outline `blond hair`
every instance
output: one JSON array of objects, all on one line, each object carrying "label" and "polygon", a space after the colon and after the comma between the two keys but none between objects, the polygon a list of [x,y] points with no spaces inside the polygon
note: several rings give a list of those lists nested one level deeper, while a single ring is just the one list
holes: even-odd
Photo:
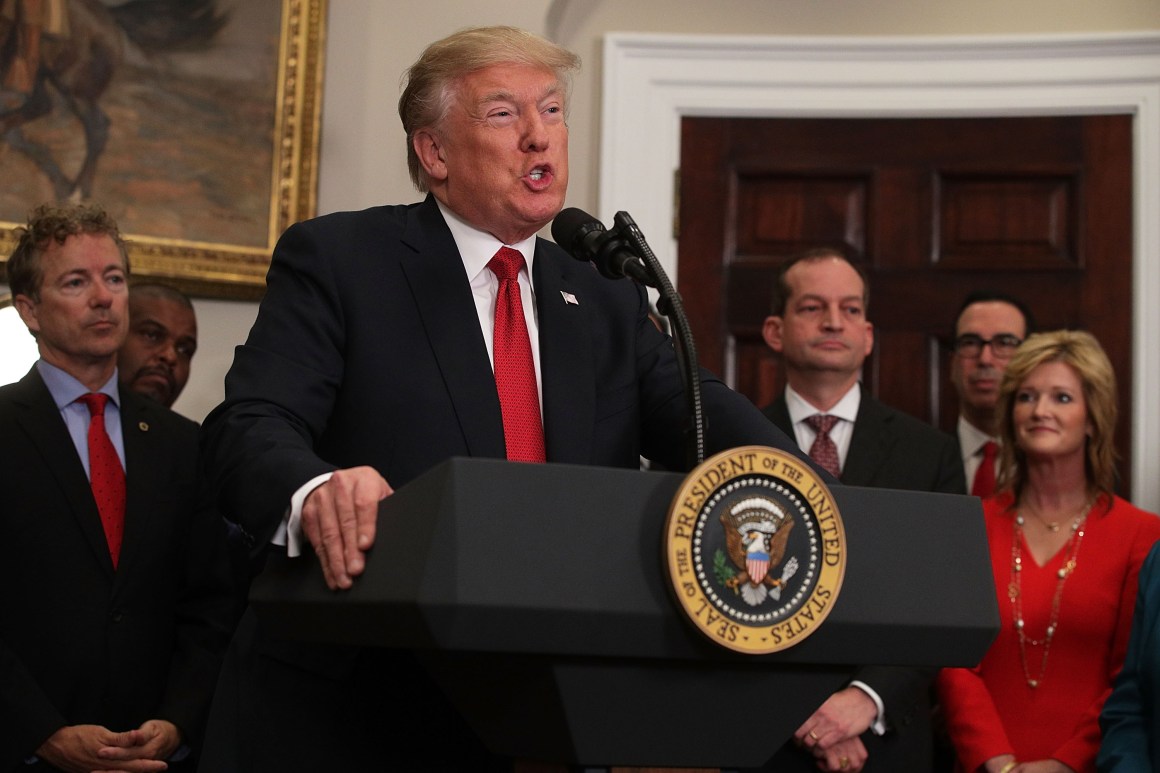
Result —
[{"label": "blond hair", "polygon": [[1009,362],[1000,387],[997,409],[1002,446],[997,487],[1012,489],[1018,499],[1026,480],[1026,459],[1016,442],[1013,414],[1016,393],[1033,370],[1045,363],[1062,362],[1074,371],[1081,382],[1090,430],[1085,449],[1085,472],[1090,493],[1113,494],[1116,482],[1114,432],[1117,415],[1115,375],[1109,359],[1095,337],[1084,331],[1059,330],[1031,335],[1021,344]]},{"label": "blond hair", "polygon": [[466,28],[428,46],[416,62],[405,72],[402,80],[405,86],[397,106],[407,138],[408,167],[412,181],[421,192],[428,191],[428,179],[414,148],[413,139],[418,131],[438,126],[447,114],[459,81],[469,74],[496,65],[519,64],[542,68],[554,72],[560,84],[566,110],[571,71],[579,69],[580,58],[566,49],[539,36],[518,28],[506,26]]}]

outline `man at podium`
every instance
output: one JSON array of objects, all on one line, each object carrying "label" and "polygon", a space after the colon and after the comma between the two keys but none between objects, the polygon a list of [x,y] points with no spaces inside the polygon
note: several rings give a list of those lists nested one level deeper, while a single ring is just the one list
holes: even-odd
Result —
[{"label": "man at podium", "polygon": [[[204,440],[212,482],[221,507],[262,547],[316,553],[331,589],[349,589],[365,567],[365,553],[374,543],[378,503],[401,486],[453,455],[634,468],[642,455],[671,469],[684,468],[685,400],[672,343],[649,321],[646,294],[630,281],[611,281],[536,235],[563,207],[568,177],[568,75],[580,64],[575,54],[516,28],[467,29],[431,45],[410,69],[398,108],[407,134],[410,175],[426,198],[420,203],[328,215],[290,227],[276,246],[257,320],[226,378],[226,399],[204,423]],[[236,738],[208,751],[203,769],[257,771],[503,769],[507,762],[491,758],[408,653],[274,641],[247,619],[236,647],[237,715],[212,720],[210,747],[226,728]],[[749,443],[773,446],[798,454],[795,445],[742,397],[705,372],[702,377],[709,452]]]}]

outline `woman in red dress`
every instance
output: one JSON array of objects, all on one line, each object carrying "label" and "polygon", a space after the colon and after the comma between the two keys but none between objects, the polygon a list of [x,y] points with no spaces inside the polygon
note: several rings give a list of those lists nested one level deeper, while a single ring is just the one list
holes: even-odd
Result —
[{"label": "woman in red dress", "polygon": [[998,410],[1002,448],[997,493],[983,504],[1001,621],[999,635],[978,667],[945,669],[938,675],[938,690],[961,771],[996,773],[1094,772],[1100,737],[1098,717],[1114,676],[1122,666],[1130,629],[1140,567],[1153,543],[1160,539],[1160,519],[1115,496],[1113,430],[1116,417],[1115,384],[1111,365],[1096,339],[1084,332],[1060,331],[1028,337],[1010,361],[1000,391]]}]

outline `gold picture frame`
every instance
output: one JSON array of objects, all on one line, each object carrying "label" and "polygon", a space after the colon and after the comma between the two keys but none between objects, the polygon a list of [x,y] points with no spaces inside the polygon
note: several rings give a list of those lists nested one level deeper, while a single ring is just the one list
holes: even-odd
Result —
[{"label": "gold picture frame", "polygon": [[[0,269],[16,245],[15,232],[29,209],[44,201],[92,198],[117,218],[128,244],[132,276],[170,283],[193,296],[250,300],[261,298],[274,242],[290,224],[316,215],[325,25],[327,0],[248,0],[220,13],[220,22],[209,32],[214,39],[200,51],[177,51],[158,58],[126,56],[110,82],[104,111],[121,137],[111,134],[89,196],[73,190],[68,196],[14,147],[0,147],[0,178],[14,181],[0,185]],[[65,114],[65,100],[46,89],[57,115],[27,126],[30,137],[37,128],[64,168],[70,161],[76,168],[84,151],[83,120]],[[46,31],[42,49],[54,45]],[[16,165],[19,173],[4,169],[4,164]],[[176,113],[159,116],[171,105]],[[244,81],[240,72],[257,74]]]}]

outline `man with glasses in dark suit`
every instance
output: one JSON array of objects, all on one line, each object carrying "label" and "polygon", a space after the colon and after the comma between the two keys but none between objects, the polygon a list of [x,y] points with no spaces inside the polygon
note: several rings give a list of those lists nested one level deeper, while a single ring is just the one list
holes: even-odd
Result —
[{"label": "man with glasses in dark suit", "polygon": [[995,436],[995,410],[1000,384],[1008,362],[1018,346],[1034,328],[1030,312],[1023,302],[1005,293],[987,290],[973,292],[965,298],[956,318],[951,371],[951,378],[959,398],[960,413],[956,429],[970,494],[982,497],[990,496],[994,487],[998,440]]}]

